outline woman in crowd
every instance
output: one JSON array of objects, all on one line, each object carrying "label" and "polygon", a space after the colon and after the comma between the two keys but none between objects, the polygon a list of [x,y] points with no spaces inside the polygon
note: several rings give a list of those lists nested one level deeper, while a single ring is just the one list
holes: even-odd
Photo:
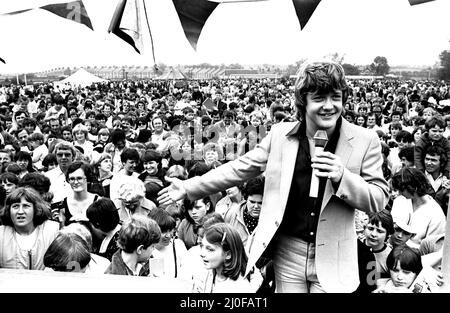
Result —
[{"label": "woman in crowd", "polygon": [[398,191],[399,194],[410,200],[412,205],[412,210],[411,225],[415,230],[416,234],[411,239],[412,243],[418,248],[422,240],[423,239],[431,235],[438,235],[445,232],[446,218],[441,207],[431,195],[433,190],[424,173],[417,169],[416,168],[404,167],[392,177],[392,188]]},{"label": "woman in crowd", "polygon": [[16,163],[17,164],[18,164],[21,170],[20,175],[19,173],[19,178],[21,178],[28,173],[31,173],[36,171],[33,166],[32,158],[30,154],[30,153],[23,151],[18,151],[15,155],[14,159]]},{"label": "woman in crowd", "polygon": [[0,182],[3,187],[4,187],[6,194],[7,195],[9,195],[17,186],[19,182],[19,177],[15,174],[10,172],[6,172],[0,175]]},{"label": "woman in crowd", "polygon": [[143,182],[136,178],[134,178],[128,182],[121,184],[118,191],[119,195],[119,199],[115,200],[115,204],[119,211],[120,220],[124,222],[128,221],[133,215],[147,215],[150,211],[156,207],[156,205],[145,197],[145,193],[146,191]]},{"label": "woman in crowd", "polygon": [[367,126],[366,121],[367,117],[366,116],[362,114],[358,114],[355,119],[355,124],[362,127],[366,128]]},{"label": "woman in crowd", "polygon": [[162,172],[161,165],[162,157],[159,151],[149,149],[144,152],[141,158],[142,163],[145,170],[137,177],[146,184],[151,182],[163,187]]},{"label": "woman in crowd", "polygon": [[0,228],[0,268],[44,270],[44,255],[50,245],[56,236],[59,230],[59,223],[50,220],[51,216],[49,206],[34,189],[27,187],[20,187],[12,191],[7,198],[5,207],[0,216],[3,225]]},{"label": "woman in crowd", "polygon": [[103,152],[95,165],[97,179],[98,183],[102,186],[103,192],[102,196],[109,198],[110,196],[110,187],[111,179],[113,178],[112,165],[112,158],[110,154],[104,153]]},{"label": "woman in crowd", "polygon": [[90,165],[80,162],[73,162],[68,168],[66,175],[66,179],[72,189],[72,193],[63,199],[63,201],[52,204],[52,210],[59,210],[59,219],[62,227],[74,222],[86,223],[88,219],[86,215],[86,211],[90,204],[96,201],[99,197],[98,195],[88,191],[88,184],[93,182],[93,174]]},{"label": "woman in crowd", "polygon": [[89,159],[90,160],[92,160],[92,154],[94,146],[93,147],[93,142],[89,141],[88,138],[88,130],[86,126],[81,123],[80,123],[75,126],[72,128],[73,142],[74,146],[82,147],[83,151],[83,155]]}]

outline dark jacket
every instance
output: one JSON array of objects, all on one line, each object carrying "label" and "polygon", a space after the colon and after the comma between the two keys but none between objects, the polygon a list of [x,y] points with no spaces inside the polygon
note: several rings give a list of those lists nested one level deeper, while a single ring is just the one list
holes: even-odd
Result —
[{"label": "dark jacket", "polygon": [[[105,272],[105,274],[122,275],[134,275],[133,273],[125,263],[122,258],[121,253],[122,250],[118,250],[113,256],[111,262],[111,263],[108,267]],[[149,276],[149,261],[147,261],[143,266],[140,271],[138,276]]]}]

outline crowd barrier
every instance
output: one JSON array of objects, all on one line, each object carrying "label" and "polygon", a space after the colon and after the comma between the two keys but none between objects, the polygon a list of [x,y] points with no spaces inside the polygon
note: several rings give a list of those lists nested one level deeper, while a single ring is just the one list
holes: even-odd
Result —
[{"label": "crowd barrier", "polygon": [[190,293],[192,290],[192,282],[180,279],[175,279],[151,277],[139,277],[119,275],[91,274],[30,270],[0,269],[0,293],[74,293],[78,292],[87,293]]}]

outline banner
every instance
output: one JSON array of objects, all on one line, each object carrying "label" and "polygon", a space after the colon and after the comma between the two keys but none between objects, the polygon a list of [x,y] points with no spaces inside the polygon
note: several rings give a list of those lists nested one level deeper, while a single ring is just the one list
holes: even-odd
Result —
[{"label": "banner", "polygon": [[11,12],[2,14],[3,15],[14,15],[23,13],[32,10],[37,9],[41,9],[46,10],[63,18],[68,19],[73,21],[84,25],[93,30],[92,24],[82,1],[78,0],[73,2],[52,4],[47,5],[36,8],[32,8],[28,9]]},{"label": "banner", "polygon": [[320,2],[320,0],[293,0],[293,2],[296,12],[298,18],[300,23],[301,29],[303,29],[304,28]]},{"label": "banner", "polygon": [[205,24],[207,20],[219,3],[213,2],[206,0],[173,0],[174,5],[181,22],[185,35],[192,47],[196,50],[198,40],[200,36],[202,29]]},{"label": "banner", "polygon": [[116,35],[123,40],[129,44],[139,53],[143,52],[143,45],[142,22],[142,9],[139,0],[122,0],[118,5],[114,14],[111,21],[110,25],[108,29],[108,33],[112,33]]},{"label": "banner", "polygon": [[435,0],[409,0],[410,5],[415,5],[424,3],[433,1]]}]

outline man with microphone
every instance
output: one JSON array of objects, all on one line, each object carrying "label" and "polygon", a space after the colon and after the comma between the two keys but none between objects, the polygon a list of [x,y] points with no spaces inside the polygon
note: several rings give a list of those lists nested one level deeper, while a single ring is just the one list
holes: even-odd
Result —
[{"label": "man with microphone", "polygon": [[236,160],[225,164],[203,175],[186,181],[170,180],[171,185],[161,191],[158,200],[162,205],[184,198],[197,199],[241,183],[262,173],[265,177],[264,196],[258,225],[247,242],[249,256],[246,273],[248,274],[262,255],[273,259],[277,292],[352,292],[359,286],[356,230],[354,226],[354,208],[368,213],[383,209],[388,199],[388,186],[383,176],[381,167],[383,162],[380,143],[376,133],[349,123],[341,117],[348,94],[348,88],[342,65],[331,62],[307,62],[300,68],[295,86],[295,94],[298,122],[280,123],[273,126],[270,133],[255,148]]}]

